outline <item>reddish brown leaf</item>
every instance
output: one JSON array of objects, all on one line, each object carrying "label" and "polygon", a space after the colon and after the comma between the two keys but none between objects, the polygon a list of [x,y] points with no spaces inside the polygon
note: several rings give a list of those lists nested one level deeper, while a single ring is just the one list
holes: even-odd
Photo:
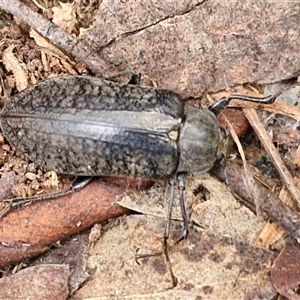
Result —
[{"label": "reddish brown leaf", "polygon": [[299,244],[288,242],[282,250],[280,254],[274,262],[274,265],[271,271],[271,279],[272,283],[279,293],[289,299],[294,300],[299,300],[300,296],[296,294],[294,290],[297,289],[300,283],[300,248]]}]

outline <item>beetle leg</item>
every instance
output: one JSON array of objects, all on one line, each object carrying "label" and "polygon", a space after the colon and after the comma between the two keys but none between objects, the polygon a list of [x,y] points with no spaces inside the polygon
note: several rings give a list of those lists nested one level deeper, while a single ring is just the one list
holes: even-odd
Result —
[{"label": "beetle leg", "polygon": [[[174,242],[171,246],[168,247],[169,250],[171,250],[183,240],[186,239],[189,233],[188,223],[188,219],[185,206],[184,192],[185,188],[186,174],[184,173],[180,173],[177,177],[178,182],[179,196],[180,205],[183,222],[182,234],[180,238]],[[166,243],[168,236],[166,238],[166,230],[164,238],[165,242]],[[169,223],[169,228],[170,226],[170,222],[167,223],[168,224]],[[169,220],[169,216],[168,214],[168,218]]]},{"label": "beetle leg", "polygon": [[9,199],[11,200],[6,200],[1,202],[0,205],[0,219],[1,221],[2,217],[6,215],[10,210],[12,206],[12,203],[13,199]]},{"label": "beetle leg", "polygon": [[172,289],[172,288],[176,287],[178,281],[174,274],[172,270],[172,266],[170,261],[168,253],[169,253],[169,248],[167,244],[167,240],[164,236],[162,248],[162,254],[164,258],[164,263],[165,261],[166,266],[171,278],[172,284],[170,288]]},{"label": "beetle leg", "polygon": [[181,211],[183,222],[182,236],[176,241],[174,243],[172,246],[168,247],[167,241],[169,237],[170,231],[170,226],[174,201],[174,192],[175,178],[172,178],[170,181],[171,186],[170,197],[168,205],[168,209],[167,218],[164,236],[163,241],[163,248],[162,253],[164,257],[166,265],[168,269],[171,276],[174,287],[177,285],[177,280],[172,271],[172,269],[168,254],[169,250],[173,249],[178,243],[187,238],[189,232],[188,229],[188,220],[186,211],[185,206],[184,192],[185,188],[186,175],[185,173],[181,173],[177,175],[178,186],[179,192],[179,198]]},{"label": "beetle leg", "polygon": [[183,226],[182,235],[182,239],[186,239],[188,235],[188,220],[186,211],[185,206],[184,192],[185,188],[186,174],[184,173],[182,173],[178,175],[178,181],[179,197],[181,212],[183,220]]},{"label": "beetle leg", "polygon": [[[168,202],[168,205],[166,223],[165,230],[163,238],[163,248],[168,248],[167,245],[167,241],[169,237],[170,232],[170,228],[172,213],[173,206],[174,200],[174,192],[175,180],[173,177],[170,181],[171,188],[170,191],[170,198]],[[161,255],[167,250],[163,249],[163,252],[161,252],[150,254],[142,254],[136,255],[136,260],[142,258]]]},{"label": "beetle leg", "polygon": [[[165,230],[162,242],[162,250],[163,251],[150,254],[136,254],[135,259],[138,264],[138,259],[162,255],[164,258],[165,263],[168,271],[171,277],[172,285],[170,288],[174,288],[177,284],[177,279],[174,275],[168,253],[170,249],[174,247],[174,245],[178,243],[180,241],[176,241],[170,248],[168,245],[168,240],[170,232],[170,226],[171,222],[172,212],[174,201],[174,191],[176,179],[176,177],[174,177],[170,179],[170,197],[168,203],[166,223]],[[183,195],[179,197],[182,198],[182,199],[179,201],[183,203],[183,207],[182,214],[184,214],[183,219],[187,220],[184,206],[183,199]],[[180,179],[179,184],[184,186],[184,180]],[[188,232],[185,229],[182,236],[186,233]],[[179,190],[183,192],[184,188]],[[184,225],[188,223],[184,221]],[[181,236],[180,240],[184,239]],[[182,210],[182,205],[181,208]]]},{"label": "beetle leg", "polygon": [[165,230],[162,243],[162,252],[161,254],[163,255],[166,266],[171,277],[172,283],[172,287],[175,287],[177,284],[177,280],[173,273],[168,253],[169,253],[168,238],[169,238],[172,213],[174,201],[174,190],[176,178],[174,177],[170,179],[170,197],[168,203],[167,216]]},{"label": "beetle leg", "polygon": [[9,212],[11,208],[16,208],[24,205],[30,203],[41,201],[54,199],[71,194],[81,189],[89,183],[93,177],[84,176],[80,176],[75,178],[71,185],[67,190],[59,192],[32,197],[26,198],[18,198],[5,200],[3,205],[1,206],[0,207],[0,219]]},{"label": "beetle leg", "polygon": [[130,79],[128,83],[127,84],[139,85],[140,84],[141,74],[134,71],[126,70],[124,71],[119,73],[106,78],[106,79],[112,81],[116,81],[114,80],[125,75],[130,75]]},{"label": "beetle leg", "polygon": [[171,221],[172,216],[172,212],[174,200],[174,196],[175,178],[171,178],[170,181],[170,197],[168,202],[167,215],[165,228],[164,237],[165,242],[164,242],[165,244],[168,238],[169,238]]},{"label": "beetle leg", "polygon": [[139,85],[140,85],[141,77],[141,73],[138,73],[132,72],[131,77],[128,83],[128,84]]}]

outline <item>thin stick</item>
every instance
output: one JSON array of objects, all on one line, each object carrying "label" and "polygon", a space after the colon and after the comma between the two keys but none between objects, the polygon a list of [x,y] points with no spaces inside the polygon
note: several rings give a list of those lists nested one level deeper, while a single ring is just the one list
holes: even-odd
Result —
[{"label": "thin stick", "polygon": [[265,128],[261,122],[257,113],[254,109],[250,108],[244,108],[243,111],[246,117],[250,123],[263,146],[267,152],[270,158],[276,167],[287,188],[298,205],[300,209],[300,193],[294,182],[293,178],[290,172],[288,171],[277,150],[273,144],[268,134],[265,129]]},{"label": "thin stick", "polygon": [[242,159],[245,175],[245,186],[247,187],[249,194],[253,196],[253,198],[255,205],[256,210],[256,214],[259,215],[259,204],[257,191],[254,179],[251,172],[250,171],[248,166],[247,163],[244,151],[239,139],[232,125],[227,119],[224,115],[226,123],[228,129],[230,134],[237,146],[239,152]]}]

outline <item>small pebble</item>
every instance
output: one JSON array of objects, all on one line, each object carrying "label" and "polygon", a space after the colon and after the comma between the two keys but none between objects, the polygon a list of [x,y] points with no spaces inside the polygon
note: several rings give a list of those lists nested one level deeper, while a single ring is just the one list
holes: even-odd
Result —
[{"label": "small pebble", "polygon": [[11,148],[9,144],[5,144],[3,145],[2,146],[2,150],[8,152],[12,149]]},{"label": "small pebble", "polygon": [[32,181],[36,180],[36,174],[31,172],[27,172],[25,175],[27,179],[31,180]]}]

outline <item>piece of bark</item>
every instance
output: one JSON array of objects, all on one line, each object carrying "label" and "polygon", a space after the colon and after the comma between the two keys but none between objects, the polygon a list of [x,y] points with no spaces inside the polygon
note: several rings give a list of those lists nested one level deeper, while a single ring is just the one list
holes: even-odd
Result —
[{"label": "piece of bark", "polygon": [[0,202],[4,200],[12,197],[12,190],[15,185],[16,184],[18,179],[17,175],[13,172],[10,172],[6,174],[6,176],[0,179],[0,192],[1,190],[0,197]]},{"label": "piece of bark", "polygon": [[19,272],[14,275],[0,279],[0,299],[12,300],[17,299],[28,299],[43,300],[58,299],[60,300],[67,299],[69,293],[68,284],[68,279],[70,272],[68,265],[39,265],[39,266],[28,268]]},{"label": "piece of bark", "polygon": [[49,264],[69,266],[70,272],[68,280],[69,292],[71,294],[83,285],[86,280],[90,277],[86,271],[87,267],[86,264],[87,260],[86,259],[89,246],[89,235],[88,230],[82,233],[75,236],[60,244],[59,244],[58,248],[54,247],[49,251],[43,255],[40,256],[29,265],[29,267]]},{"label": "piece of bark", "polygon": [[53,243],[70,235],[81,231],[107,219],[119,216],[128,211],[128,210],[114,203],[123,195],[131,191],[126,184],[118,185],[110,182],[110,178],[105,182],[100,179],[92,182],[79,192],[57,199],[45,201],[37,202],[18,209],[13,210],[0,221],[0,268],[16,263],[27,257],[31,257],[43,252]]},{"label": "piece of bark", "polygon": [[106,60],[118,65],[120,69],[130,69],[138,71],[159,83],[160,86],[179,92],[183,96],[199,97],[205,91],[217,91],[231,86],[248,82],[264,83],[277,81],[293,77],[299,73],[300,65],[300,54],[298,50],[300,46],[300,30],[298,23],[300,16],[300,3],[287,1],[278,2],[249,0],[245,1],[193,1],[183,2],[179,0],[170,2],[134,0],[115,2],[112,7],[110,0],[106,0],[101,2],[92,27],[84,39],[96,49],[101,50]]}]

